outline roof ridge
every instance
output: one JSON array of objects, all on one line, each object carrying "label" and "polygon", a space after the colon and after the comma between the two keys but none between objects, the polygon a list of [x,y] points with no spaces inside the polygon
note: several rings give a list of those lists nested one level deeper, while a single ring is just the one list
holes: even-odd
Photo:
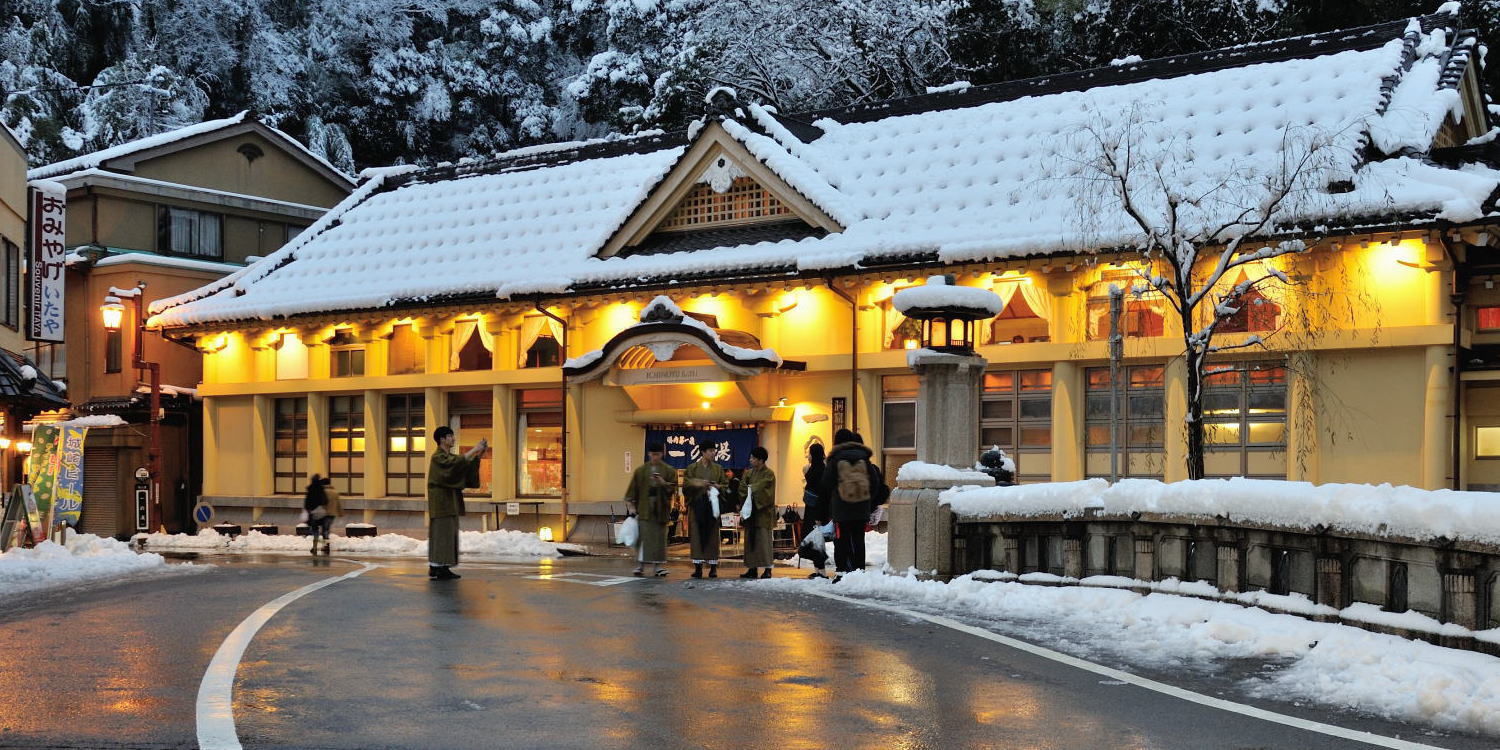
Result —
[{"label": "roof ridge", "polygon": [[[1357,27],[1249,43],[1125,64],[1098,67],[894,99],[881,102],[785,114],[777,112],[772,115],[798,138],[818,131],[810,123],[826,117],[841,122],[867,122],[893,116],[948,109],[957,109],[1024,97],[1168,78],[1236,67],[1374,47],[1402,37],[1413,20],[1418,20],[1424,33],[1443,27],[1456,27],[1457,16],[1447,11]],[[690,143],[690,129],[580,143],[576,146],[510,156],[503,153],[470,162],[422,168],[404,179],[388,182],[387,190],[409,182],[423,182],[564,164],[568,162],[659,150]]]},{"label": "roof ridge", "polygon": [[1255,64],[1326,55],[1346,51],[1372,48],[1402,37],[1413,20],[1418,21],[1424,33],[1443,27],[1456,28],[1457,16],[1448,11],[1357,27],[1248,43],[1118,65],[1109,65],[913,96],[873,103],[790,114],[785,116],[805,122],[826,118],[842,122],[866,122],[894,116],[945,109],[955,109],[1019,98],[1171,78]]}]

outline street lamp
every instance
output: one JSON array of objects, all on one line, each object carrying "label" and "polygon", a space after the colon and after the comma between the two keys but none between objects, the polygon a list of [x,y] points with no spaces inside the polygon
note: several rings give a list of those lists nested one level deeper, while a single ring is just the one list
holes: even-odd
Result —
[{"label": "street lamp", "polygon": [[144,354],[145,327],[144,300],[145,282],[138,282],[136,287],[129,289],[110,288],[100,308],[101,317],[106,331],[121,332],[125,309],[121,297],[134,299],[135,313],[135,335],[132,364],[133,369],[150,371],[149,442],[147,456],[147,469],[149,476],[149,491],[147,529],[152,525],[150,516],[154,515],[157,525],[164,531],[164,525],[161,520],[160,495],[160,434],[159,430],[161,409],[160,400],[160,363],[146,361]]}]

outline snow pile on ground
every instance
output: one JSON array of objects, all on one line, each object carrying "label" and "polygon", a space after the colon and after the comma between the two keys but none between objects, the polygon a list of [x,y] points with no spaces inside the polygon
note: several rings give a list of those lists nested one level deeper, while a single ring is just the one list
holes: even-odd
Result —
[{"label": "snow pile on ground", "polygon": [[[267,535],[254,531],[231,538],[205,528],[197,534],[138,534],[134,539],[150,550],[164,549],[242,552],[309,552],[311,545],[310,538],[291,535]],[[578,545],[543,542],[533,534],[510,530],[480,532],[460,531],[460,554],[485,557],[520,558],[554,558],[562,555],[561,549],[583,552],[584,548]],[[373,537],[350,537],[335,535],[330,537],[332,551],[343,554],[408,557],[424,557],[427,553],[427,542],[399,534],[383,534]]]},{"label": "snow pile on ground", "polygon": [[10,594],[141,574],[175,574],[208,570],[213,566],[196,566],[184,564],[168,564],[160,554],[134,552],[126,543],[68,530],[64,545],[47,540],[30,549],[14,548],[0,554],[0,594]]},{"label": "snow pile on ground", "polygon": [[987,485],[994,481],[987,475],[978,471],[954,468],[946,465],[911,461],[902,465],[897,472],[896,481],[950,481],[956,484],[967,483],[981,483]]},{"label": "snow pile on ground", "polygon": [[992,488],[958,488],[943,493],[940,499],[961,516],[1060,514],[1073,517],[1092,507],[1105,514],[1124,515],[1135,512],[1202,517],[1222,517],[1235,521],[1309,529],[1321,526],[1359,533],[1427,539],[1439,537],[1500,544],[1500,505],[1494,502],[1494,493],[1419,489],[1405,486],[1352,484],[1314,484],[1303,482],[1233,478],[1164,483],[1156,480],[1124,479],[1112,486],[1103,479]]},{"label": "snow pile on ground", "polygon": [[1292,615],[1273,614],[1257,608],[1158,593],[1143,595],[1119,589],[1083,587],[1047,587],[1008,582],[986,582],[987,575],[964,576],[947,583],[867,572],[848,574],[834,588],[822,581],[779,579],[767,585],[793,591],[828,591],[847,596],[879,599],[962,619],[1096,661],[1178,671],[1186,664],[1213,671],[1215,661],[1242,658],[1286,661],[1286,667],[1250,680],[1243,686],[1253,695],[1282,701],[1303,700],[1348,707],[1396,719],[1422,721],[1447,729],[1500,733],[1500,658],[1447,648],[1336,624],[1314,622]]}]

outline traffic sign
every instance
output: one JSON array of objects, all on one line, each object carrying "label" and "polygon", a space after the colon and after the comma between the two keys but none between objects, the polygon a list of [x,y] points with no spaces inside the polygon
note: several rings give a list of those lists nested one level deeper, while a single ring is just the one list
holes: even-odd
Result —
[{"label": "traffic sign", "polygon": [[193,517],[195,521],[201,528],[210,524],[215,514],[214,507],[205,501],[199,501],[193,510]]}]

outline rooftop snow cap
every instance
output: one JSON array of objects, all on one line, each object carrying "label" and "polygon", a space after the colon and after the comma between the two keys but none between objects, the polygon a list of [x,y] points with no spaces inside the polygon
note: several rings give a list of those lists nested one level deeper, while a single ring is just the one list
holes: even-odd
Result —
[{"label": "rooftop snow cap", "polygon": [[[1020,257],[1067,255],[1140,245],[1141,229],[1086,171],[1104,144],[1127,138],[1138,152],[1167,159],[1187,188],[1272,174],[1285,163],[1287,140],[1314,135],[1326,154],[1267,232],[1303,225],[1353,232],[1398,224],[1406,228],[1491,220],[1500,169],[1476,163],[1441,164],[1428,158],[1446,122],[1483,133],[1490,117],[1456,94],[1455,66],[1477,65],[1474,36],[1447,13],[1354,29],[801,115],[761,117],[726,90],[711,92],[725,110],[746,109],[748,116],[720,121],[769,171],[839,221],[841,232],[776,239],[735,237],[674,252],[595,256],[682,158],[689,142],[685,134],[655,134],[546,152],[534,149],[461,168],[431,169],[364,185],[307,232],[251,269],[154,305],[152,324],[173,327],[430,304],[434,298],[479,304],[523,296],[568,295],[700,282],[752,282],[855,271],[879,264],[989,263]],[[1225,224],[1227,200],[1201,209],[1193,220],[1210,227]],[[803,141],[795,122],[817,126],[822,136]],[[1312,188],[1335,182],[1348,186],[1342,193]],[[766,132],[740,135],[754,121]]]}]

